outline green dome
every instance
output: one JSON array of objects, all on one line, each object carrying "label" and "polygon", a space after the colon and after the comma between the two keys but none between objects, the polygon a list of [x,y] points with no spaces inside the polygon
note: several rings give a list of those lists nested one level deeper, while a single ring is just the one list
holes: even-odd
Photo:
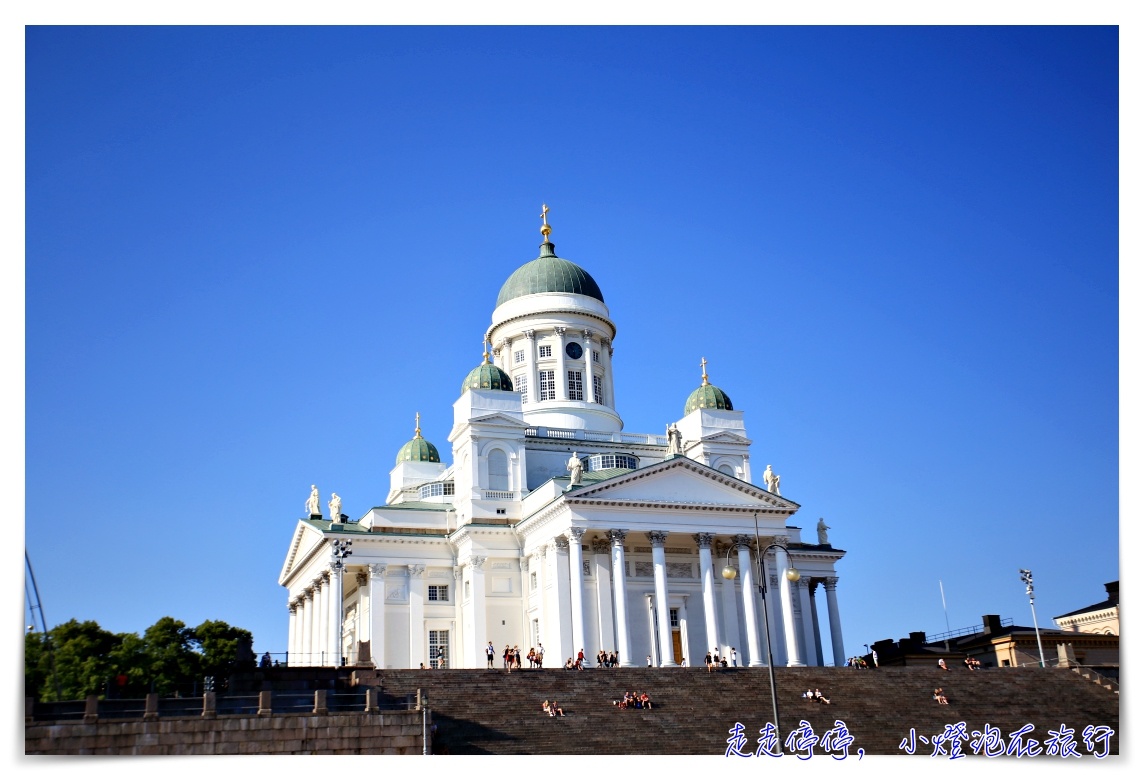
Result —
[{"label": "green dome", "polygon": [[514,391],[512,381],[508,374],[494,364],[486,362],[476,367],[468,374],[463,383],[462,392],[472,389]]},{"label": "green dome", "polygon": [[709,409],[734,410],[731,400],[724,391],[713,385],[707,384],[701,386],[691,393],[686,402],[684,415],[688,414],[697,409]]},{"label": "green dome", "polygon": [[574,263],[556,256],[554,252],[554,245],[548,241],[541,245],[541,256],[518,268],[503,285],[498,295],[497,306],[519,297],[541,293],[571,293],[582,294],[604,303],[603,294],[594,279],[585,271]]},{"label": "green dome", "polygon": [[396,459],[398,465],[406,461],[440,463],[440,456],[435,446],[422,437],[420,428],[418,412],[415,436],[400,449]]},{"label": "green dome", "polygon": [[410,461],[439,463],[440,459],[438,451],[435,446],[419,435],[417,435],[400,449],[396,459],[397,464]]}]

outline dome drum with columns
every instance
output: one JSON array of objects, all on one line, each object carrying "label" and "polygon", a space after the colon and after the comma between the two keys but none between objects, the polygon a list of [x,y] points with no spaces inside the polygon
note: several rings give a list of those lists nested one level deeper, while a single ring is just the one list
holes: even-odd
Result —
[{"label": "dome drum with columns", "polygon": [[[546,648],[546,665],[558,666],[582,648],[590,658],[599,650],[618,651],[622,665],[643,664],[647,654],[659,665],[699,664],[706,651],[736,649],[741,665],[764,665],[761,603],[757,597],[756,526],[763,548],[777,542],[790,552],[772,547],[763,559],[776,664],[844,664],[835,564],[846,554],[820,539],[806,541],[793,519],[800,505],[778,494],[778,478],[768,469],[765,487],[752,484],[750,447],[743,418],[726,393],[710,383],[704,358],[701,385],[685,400],[683,417],[668,425],[666,434],[624,432],[614,393],[612,344],[617,334],[599,285],[584,269],[556,255],[544,207],[540,255],[514,271],[501,288],[485,338],[484,360],[466,375],[453,409],[449,465],[421,434],[419,414],[414,437],[400,449],[385,502],[350,523],[309,517],[299,520],[278,582],[288,590],[291,665],[365,664],[381,667],[484,666],[486,644]],[[334,555],[333,541],[354,539],[352,564]],[[793,583],[780,575],[792,564],[802,575]],[[730,581],[719,575],[728,565],[738,575]]]}]

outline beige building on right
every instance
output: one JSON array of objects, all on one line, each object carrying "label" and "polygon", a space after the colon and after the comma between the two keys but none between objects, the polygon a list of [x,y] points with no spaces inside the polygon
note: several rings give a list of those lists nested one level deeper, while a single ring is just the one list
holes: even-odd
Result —
[{"label": "beige building on right", "polygon": [[1119,615],[1119,580],[1105,584],[1107,598],[1103,601],[1054,618],[1054,622],[1063,631],[1100,634],[1120,636]]}]

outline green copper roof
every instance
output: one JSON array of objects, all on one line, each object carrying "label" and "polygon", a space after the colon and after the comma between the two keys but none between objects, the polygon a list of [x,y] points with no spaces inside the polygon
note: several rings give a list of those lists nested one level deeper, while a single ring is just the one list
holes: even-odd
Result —
[{"label": "green copper roof", "polygon": [[707,409],[734,410],[731,400],[724,391],[713,385],[705,383],[691,393],[686,402],[684,414],[689,414],[696,409]]},{"label": "green copper roof", "polygon": [[512,299],[534,294],[555,292],[582,294],[603,302],[603,294],[594,279],[585,271],[574,263],[556,256],[554,252],[554,245],[548,241],[541,245],[541,256],[517,269],[502,286],[497,301],[497,307]]},{"label": "green copper roof", "polygon": [[440,463],[440,458],[437,448],[422,437],[419,433],[401,448],[396,459],[397,464],[408,461]]},{"label": "green copper roof", "polygon": [[475,389],[513,391],[512,381],[508,374],[494,364],[485,362],[481,364],[469,372],[462,385],[462,393],[470,389]]}]

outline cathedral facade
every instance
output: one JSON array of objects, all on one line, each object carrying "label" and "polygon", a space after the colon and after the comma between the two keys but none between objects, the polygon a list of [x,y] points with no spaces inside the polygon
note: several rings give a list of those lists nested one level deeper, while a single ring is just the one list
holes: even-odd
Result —
[{"label": "cathedral facade", "polygon": [[[511,274],[500,291],[486,336],[485,360],[466,376],[453,409],[450,465],[419,431],[398,452],[386,502],[355,521],[340,513],[340,499],[331,499],[331,518],[322,517],[315,487],[304,518],[298,521],[278,582],[288,590],[290,665],[367,664],[380,668],[481,667],[492,644],[500,667],[504,646],[544,649],[544,666],[559,666],[582,651],[592,665],[598,651],[616,652],[620,665],[699,665],[713,649],[741,665],[766,665],[768,632],[776,665],[845,664],[835,566],[845,552],[830,545],[821,519],[814,539],[804,541],[794,517],[800,505],[780,495],[779,478],[768,465],[760,487],[754,484],[744,415],[702,370],[701,383],[684,402],[682,416],[662,434],[626,432],[613,400],[614,326],[600,287],[583,268],[556,255],[544,209],[540,255]],[[828,619],[830,642],[825,648],[819,615]]]}]

